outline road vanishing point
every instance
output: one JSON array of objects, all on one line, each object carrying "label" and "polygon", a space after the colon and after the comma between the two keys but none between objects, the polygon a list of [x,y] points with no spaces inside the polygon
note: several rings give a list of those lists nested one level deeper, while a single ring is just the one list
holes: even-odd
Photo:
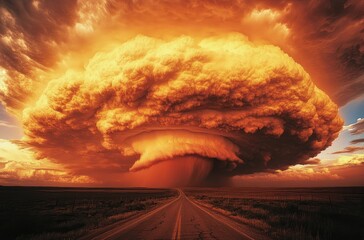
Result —
[{"label": "road vanishing point", "polygon": [[178,189],[179,193],[178,197],[151,211],[137,217],[129,221],[114,225],[113,228],[88,236],[87,239],[100,240],[105,240],[128,239],[132,240],[145,239],[169,239],[176,240],[183,239],[187,240],[192,239],[212,239],[233,240],[237,239],[242,240],[247,240],[270,239],[266,237],[259,235],[255,232],[250,230],[247,226],[241,224],[227,217],[213,211],[188,198],[182,190]]}]

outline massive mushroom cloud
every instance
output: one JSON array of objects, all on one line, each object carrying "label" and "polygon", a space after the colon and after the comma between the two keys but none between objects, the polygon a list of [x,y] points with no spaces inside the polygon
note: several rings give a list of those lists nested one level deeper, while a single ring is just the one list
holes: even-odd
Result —
[{"label": "massive mushroom cloud", "polygon": [[23,111],[23,121],[26,141],[38,149],[40,157],[47,157],[63,164],[77,172],[99,178],[103,169],[110,168],[113,172],[142,171],[167,162],[180,162],[184,159],[202,159],[205,173],[196,175],[206,177],[206,169],[217,175],[226,176],[285,168],[295,164],[302,164],[330,145],[343,126],[336,104],[324,93],[314,85],[310,77],[301,66],[277,47],[270,45],[255,45],[239,34],[228,35],[200,39],[187,36],[182,36],[168,41],[139,35],[108,52],[99,52],[86,64],[83,71],[68,70],[62,77],[50,81],[36,103]]}]

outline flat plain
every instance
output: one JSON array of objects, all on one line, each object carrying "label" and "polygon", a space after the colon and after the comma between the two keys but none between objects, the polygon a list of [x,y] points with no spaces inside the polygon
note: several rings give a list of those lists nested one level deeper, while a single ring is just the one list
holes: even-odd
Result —
[{"label": "flat plain", "polygon": [[[121,227],[130,220],[167,204],[173,199],[181,199],[165,209],[166,213],[162,211],[129,230],[130,236],[143,233],[143,227],[147,228],[151,224],[159,223],[163,217],[169,216],[171,220],[167,222],[174,225],[177,215],[172,213],[172,209],[178,210],[182,205],[181,237],[193,236],[187,234],[189,225],[188,214],[200,216],[200,226],[208,224],[213,221],[193,207],[187,198],[214,212],[218,215],[223,215],[234,221],[266,236],[271,239],[310,240],[364,239],[364,187],[326,188],[234,188],[230,187],[214,188],[185,188],[180,191],[173,189],[123,188],[63,188],[41,187],[0,187],[0,239],[31,239],[35,240],[52,239],[78,239],[91,233]],[[174,229],[164,229],[162,225],[158,229],[165,232]],[[208,229],[213,226],[204,226]]]},{"label": "flat plain", "polygon": [[63,188],[41,187],[0,187],[0,239],[25,239],[23,240],[34,239],[38,240],[45,239],[76,239],[94,230],[128,218],[138,213],[146,211],[176,196],[177,192],[173,190],[163,189],[130,188],[126,189],[106,188]]},{"label": "flat plain", "polygon": [[334,188],[189,188],[184,190],[187,196],[203,204],[207,207],[235,219],[235,220],[257,229],[273,239],[312,240],[364,239],[364,187],[336,187]]}]

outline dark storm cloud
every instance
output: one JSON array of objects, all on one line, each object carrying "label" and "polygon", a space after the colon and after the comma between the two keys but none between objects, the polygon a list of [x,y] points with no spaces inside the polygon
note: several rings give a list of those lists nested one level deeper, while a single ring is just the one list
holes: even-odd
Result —
[{"label": "dark storm cloud", "polygon": [[[337,103],[343,105],[363,94],[364,84],[364,13],[364,1],[330,0],[332,1],[324,0],[318,1],[294,1],[292,7],[292,11],[286,15],[288,24],[293,29],[293,38],[302,44],[301,51],[307,51],[314,61],[321,66],[320,74],[316,75],[322,79],[317,79],[318,85],[327,90]],[[307,63],[308,67],[314,71],[314,67]]]},{"label": "dark storm cloud", "polygon": [[0,57],[1,67],[5,69],[8,77],[4,82],[9,86],[6,95],[0,91],[0,96],[8,107],[17,109],[22,107],[25,101],[31,96],[32,92],[39,82],[34,72],[38,70],[45,70],[53,66],[57,60],[58,50],[61,44],[67,41],[69,35],[67,34],[68,28],[74,24],[77,15],[76,13],[77,1],[68,0],[62,1],[26,1],[18,0],[10,1],[2,0],[0,3]]},{"label": "dark storm cloud", "polygon": [[361,143],[364,142],[364,138],[359,138],[361,139],[356,139],[351,141],[350,143],[353,144]]},{"label": "dark storm cloud", "polygon": [[[0,2],[0,8],[2,12],[0,18],[2,23],[0,26],[0,34],[2,37],[8,37],[12,39],[7,43],[4,39],[0,42],[1,46],[1,54],[2,66],[10,70],[11,69],[18,71],[19,73],[26,74],[32,70],[30,65],[32,61],[45,67],[51,66],[54,62],[56,58],[53,49],[58,44],[66,40],[68,36],[66,33],[68,27],[73,25],[77,15],[75,10],[77,5],[77,1],[70,0],[60,1],[28,1],[17,0],[11,1],[4,0]],[[15,42],[20,39],[25,45],[22,50]],[[27,56],[32,60],[25,59]]]},{"label": "dark storm cloud", "polygon": [[359,151],[364,150],[364,147],[357,147],[349,146],[347,147],[343,150],[338,151],[331,153],[334,154],[338,154],[347,153],[351,153]]}]

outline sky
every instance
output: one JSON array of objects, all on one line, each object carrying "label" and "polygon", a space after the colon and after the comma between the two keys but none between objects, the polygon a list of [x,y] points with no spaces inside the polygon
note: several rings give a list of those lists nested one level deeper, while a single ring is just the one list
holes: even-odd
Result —
[{"label": "sky", "polygon": [[234,0],[230,1],[122,1],[104,0],[94,4],[84,1],[26,1],[0,1],[0,185],[91,186],[145,186],[224,185],[270,187],[364,186],[364,154],[364,6],[362,1],[337,0],[301,1]]}]

